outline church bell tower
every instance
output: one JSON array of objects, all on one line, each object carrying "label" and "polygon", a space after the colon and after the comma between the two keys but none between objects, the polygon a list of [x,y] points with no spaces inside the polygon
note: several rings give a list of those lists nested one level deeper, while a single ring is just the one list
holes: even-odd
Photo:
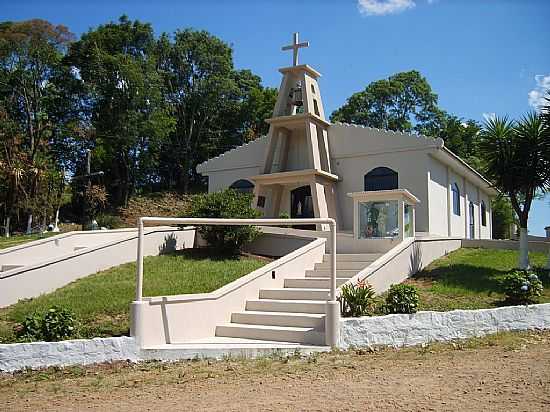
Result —
[{"label": "church bell tower", "polygon": [[[268,140],[261,174],[250,178],[255,182],[254,196],[254,206],[260,210],[265,217],[279,217],[281,213],[286,212],[293,218],[308,217],[336,217],[335,186],[339,176],[332,174],[328,138],[328,129],[330,125],[325,118],[318,80],[321,74],[306,64],[298,64],[298,50],[310,46],[308,42],[298,43],[298,33],[294,33],[294,43],[281,49],[293,51],[293,65],[279,70],[283,76],[272,118],[266,120],[269,125]],[[324,224],[316,230],[329,230]]]}]

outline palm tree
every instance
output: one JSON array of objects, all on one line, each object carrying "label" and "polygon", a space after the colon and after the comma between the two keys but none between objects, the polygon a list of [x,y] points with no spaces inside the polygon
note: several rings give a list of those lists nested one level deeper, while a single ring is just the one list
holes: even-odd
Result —
[{"label": "palm tree", "polygon": [[532,202],[537,192],[550,190],[550,125],[544,120],[542,115],[533,112],[526,115],[517,122],[509,121],[506,117],[502,118],[496,117],[485,122],[480,141],[479,148],[486,162],[485,173],[492,180],[495,187],[510,198],[511,203],[519,221],[520,231],[520,253],[518,265],[521,269],[529,269],[527,227],[529,214]]}]

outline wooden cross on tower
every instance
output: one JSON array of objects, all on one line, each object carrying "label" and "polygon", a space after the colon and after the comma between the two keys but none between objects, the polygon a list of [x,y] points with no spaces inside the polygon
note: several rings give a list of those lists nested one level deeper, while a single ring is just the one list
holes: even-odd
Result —
[{"label": "wooden cross on tower", "polygon": [[298,50],[301,48],[309,47],[309,42],[305,42],[299,43],[298,37],[299,33],[297,32],[293,34],[293,44],[286,46],[282,47],[282,50],[285,51],[289,50],[293,50],[293,66],[297,66],[298,64]]}]

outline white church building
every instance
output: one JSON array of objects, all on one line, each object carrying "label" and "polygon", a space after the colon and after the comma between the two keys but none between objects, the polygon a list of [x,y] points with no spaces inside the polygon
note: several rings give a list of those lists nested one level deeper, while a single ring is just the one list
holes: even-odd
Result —
[{"label": "white church building", "polygon": [[490,239],[492,235],[491,198],[498,193],[483,176],[446,148],[443,140],[407,133],[388,131],[347,124],[332,124],[326,120],[318,81],[321,73],[306,64],[298,64],[297,57],[298,49],[309,44],[299,42],[295,34],[294,44],[285,48],[294,50],[294,66],[279,69],[283,76],[272,118],[266,120],[270,125],[269,134],[236,148],[198,165],[197,171],[208,178],[209,192],[230,188],[255,193],[254,206],[259,209],[264,217],[277,217],[284,215],[294,218],[317,217],[330,217],[337,220],[339,235],[348,234],[358,246],[366,240],[389,240],[415,236]]}]

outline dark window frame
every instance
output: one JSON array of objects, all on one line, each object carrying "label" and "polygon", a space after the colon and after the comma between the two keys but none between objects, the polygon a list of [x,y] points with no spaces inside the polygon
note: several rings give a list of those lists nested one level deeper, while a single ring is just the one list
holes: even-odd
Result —
[{"label": "dark window frame", "polygon": [[460,197],[460,190],[458,185],[455,181],[451,186],[452,195],[453,209],[453,213],[457,216],[461,216]]},{"label": "dark window frame", "polygon": [[247,193],[252,193],[254,189],[254,184],[248,180],[246,179],[238,179],[229,186],[229,188],[240,192]]},{"label": "dark window frame", "polygon": [[398,189],[398,172],[388,167],[382,167],[384,166],[374,168],[364,175],[364,191],[391,190]]},{"label": "dark window frame", "polygon": [[480,202],[481,214],[481,222],[483,227],[486,227],[487,225],[487,216],[486,218],[487,212],[486,205],[484,201],[483,200]]}]

